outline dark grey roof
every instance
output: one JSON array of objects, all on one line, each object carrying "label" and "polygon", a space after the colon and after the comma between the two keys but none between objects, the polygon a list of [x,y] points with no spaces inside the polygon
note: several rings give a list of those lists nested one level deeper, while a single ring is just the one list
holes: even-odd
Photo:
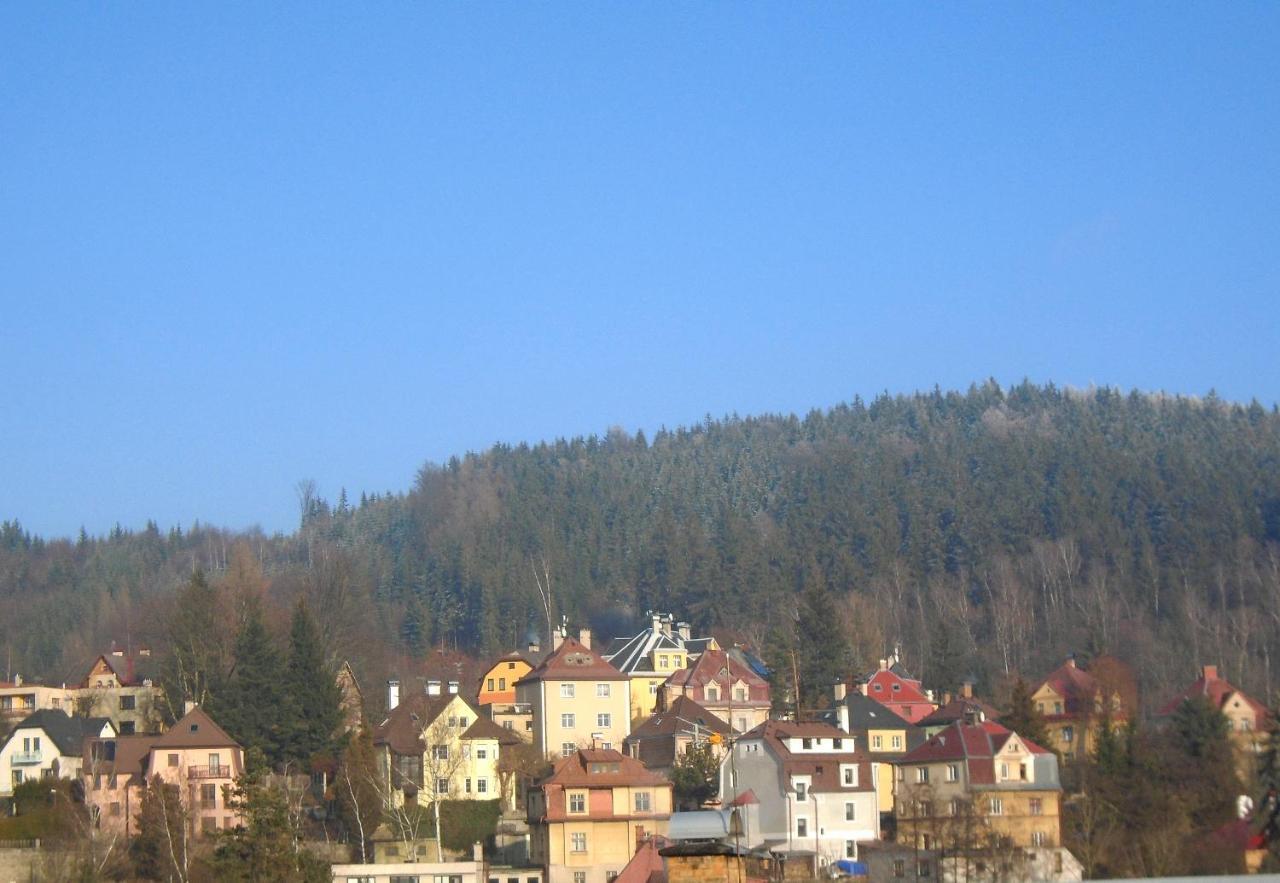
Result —
[{"label": "dark grey roof", "polygon": [[52,740],[62,756],[73,757],[81,755],[83,741],[87,737],[100,735],[103,727],[110,723],[110,719],[105,717],[86,718],[68,716],[62,709],[40,709],[15,726],[14,734],[23,729],[40,729]]},{"label": "dark grey roof", "polygon": [[650,654],[655,650],[682,650],[681,643],[659,630],[647,629],[627,640],[615,649],[618,641],[613,642],[610,647],[610,654],[603,657],[619,670],[628,674],[641,671],[648,672],[653,670]]}]

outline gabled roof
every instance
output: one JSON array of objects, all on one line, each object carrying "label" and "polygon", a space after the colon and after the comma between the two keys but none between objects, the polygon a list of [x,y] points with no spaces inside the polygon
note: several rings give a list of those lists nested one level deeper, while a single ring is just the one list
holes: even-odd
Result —
[{"label": "gabled roof", "polygon": [[537,666],[517,682],[517,685],[539,681],[582,680],[598,681],[613,680],[628,680],[627,676],[609,663],[598,653],[571,637],[566,637],[560,646]]},{"label": "gabled roof", "polygon": [[95,749],[103,753],[97,760],[85,757],[84,768],[85,774],[121,774],[129,777],[133,784],[144,783],[146,774],[145,765],[151,750],[159,736],[153,735],[130,735],[104,739],[90,738],[85,740],[84,746],[91,754]]},{"label": "gabled roof", "polygon": [[154,748],[216,748],[227,747],[239,749],[241,746],[233,739],[200,707],[195,707],[174,724],[167,732],[157,737],[154,743]]},{"label": "gabled roof", "polygon": [[970,697],[959,697],[940,707],[924,718],[917,722],[916,726],[925,727],[946,725],[980,714],[987,720],[998,721],[1001,716],[999,711],[981,700]]},{"label": "gabled roof", "polygon": [[80,757],[85,737],[98,737],[105,728],[109,728],[112,735],[116,729],[108,717],[73,717],[68,715],[62,709],[41,709],[33,713],[15,726],[14,731],[40,729],[54,744],[60,756],[69,757]]},{"label": "gabled roof", "polygon": [[156,675],[158,666],[153,656],[148,652],[129,654],[114,649],[95,658],[86,673],[81,685],[87,688],[93,671],[101,662],[111,671],[122,686],[142,686],[145,681],[153,679]]},{"label": "gabled roof", "polygon": [[700,704],[686,696],[680,695],[667,710],[656,712],[634,729],[627,738],[628,742],[643,739],[699,732],[703,734],[718,733],[722,735],[729,735],[731,730],[730,726]]},{"label": "gabled roof", "polygon": [[[768,682],[753,669],[743,654],[735,650],[707,650],[687,667],[671,674],[665,683],[680,687],[703,687],[711,683],[719,684],[724,690],[741,680],[750,688],[768,688]],[[749,700],[744,705],[764,702],[768,700]],[[728,679],[723,673],[727,667]]]},{"label": "gabled roof", "polygon": [[1198,697],[1206,698],[1214,708],[1220,710],[1232,696],[1238,694],[1254,713],[1260,722],[1268,713],[1266,707],[1238,689],[1226,679],[1218,676],[1216,666],[1207,666],[1202,669],[1201,676],[1183,691],[1163,706],[1158,713],[1159,717],[1172,715],[1183,702]]},{"label": "gabled roof", "polygon": [[422,738],[423,731],[430,727],[454,700],[461,702],[478,721],[483,716],[459,694],[444,693],[432,696],[416,691],[402,700],[373,731],[374,744],[387,744],[395,754],[406,755],[421,754],[426,751],[426,745]]},{"label": "gabled roof", "polygon": [[636,785],[666,785],[671,784],[666,777],[649,770],[638,760],[626,756],[617,750],[607,749],[580,749],[556,762],[553,772],[542,784],[566,787],[606,787]]},{"label": "gabled roof", "polygon": [[[841,765],[864,764],[869,758],[865,750],[857,747],[856,742],[846,733],[826,723],[768,720],[740,736],[739,742],[756,738],[761,739],[778,764],[778,771],[785,790],[789,777],[798,775],[810,777],[810,790],[817,792],[856,791],[872,790],[875,786],[869,775],[859,775],[857,787],[843,785],[840,770]],[[788,738],[841,739],[844,747],[838,749],[792,752],[785,742]]]},{"label": "gabled roof", "polygon": [[984,721],[980,724],[972,725],[956,722],[930,738],[926,742],[903,757],[899,763],[904,764],[928,763],[942,761],[961,761],[968,764],[970,781],[979,784],[994,784],[994,758],[1011,738],[1016,738],[1031,755],[1053,757],[1052,752],[992,721]]},{"label": "gabled roof", "polygon": [[877,729],[892,729],[913,730],[915,726],[876,700],[855,691],[846,695],[843,701],[849,711],[849,720],[850,732]]},{"label": "gabled roof", "polygon": [[868,696],[882,703],[888,702],[922,704],[931,704],[931,700],[925,695],[919,681],[907,677],[894,670],[896,666],[879,670],[873,673],[866,679]]},{"label": "gabled roof", "polygon": [[511,730],[499,725],[485,715],[481,715],[463,733],[461,737],[463,740],[484,739],[494,739],[501,745],[510,745],[522,743],[521,738]]}]

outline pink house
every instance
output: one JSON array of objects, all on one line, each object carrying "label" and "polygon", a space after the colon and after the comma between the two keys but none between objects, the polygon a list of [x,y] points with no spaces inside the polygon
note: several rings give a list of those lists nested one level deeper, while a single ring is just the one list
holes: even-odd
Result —
[{"label": "pink house", "polygon": [[87,739],[84,746],[82,774],[86,801],[99,827],[116,831],[128,837],[136,834],[143,792],[151,778],[156,777],[176,789],[188,821],[189,833],[194,839],[238,825],[242,819],[226,805],[227,793],[244,770],[243,749],[202,710],[196,706],[162,735]]}]

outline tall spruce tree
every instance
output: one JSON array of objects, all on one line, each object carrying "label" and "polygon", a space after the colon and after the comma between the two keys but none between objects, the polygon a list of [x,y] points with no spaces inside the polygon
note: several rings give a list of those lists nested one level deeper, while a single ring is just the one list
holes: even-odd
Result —
[{"label": "tall spruce tree", "polygon": [[1053,748],[1043,717],[1038,711],[1033,703],[1030,688],[1022,678],[1018,678],[1012,689],[1008,710],[1001,720],[1001,724],[1024,738],[1044,748]]},{"label": "tall spruce tree", "polygon": [[333,751],[335,734],[341,722],[341,696],[333,669],[326,657],[317,626],[304,600],[300,599],[293,610],[288,657],[284,677],[285,709],[286,715],[283,751],[284,759],[304,763],[315,756]]},{"label": "tall spruce tree", "polygon": [[272,767],[279,765],[286,757],[287,732],[283,684],[279,654],[263,618],[260,601],[255,598],[245,600],[243,623],[236,637],[234,648],[234,666],[224,694],[217,704],[215,718],[246,750],[257,748]]},{"label": "tall spruce tree", "polygon": [[801,702],[801,711],[825,708],[830,704],[832,684],[844,673],[847,648],[843,639],[835,606],[826,588],[816,576],[816,571],[811,571],[805,582],[799,605],[796,633]]}]

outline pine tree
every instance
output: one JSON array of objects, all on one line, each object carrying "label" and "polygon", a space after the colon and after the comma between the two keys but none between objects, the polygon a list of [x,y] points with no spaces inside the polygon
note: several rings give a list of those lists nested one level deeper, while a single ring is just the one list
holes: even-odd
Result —
[{"label": "pine tree", "polygon": [[332,879],[328,863],[300,845],[301,835],[291,814],[285,793],[279,787],[273,787],[262,777],[245,776],[239,781],[229,796],[228,807],[242,816],[243,824],[223,834],[213,856],[213,863],[218,880],[263,883],[269,881],[309,883],[325,883]]},{"label": "pine tree", "polygon": [[698,810],[718,792],[720,764],[709,742],[689,745],[677,759],[672,769],[673,797],[679,809]]},{"label": "pine tree", "polygon": [[236,637],[234,653],[234,667],[223,696],[218,702],[215,711],[216,720],[246,749],[259,749],[272,767],[285,760],[286,724],[282,709],[285,705],[279,654],[263,620],[260,602],[255,599],[246,599],[243,623]]},{"label": "pine tree", "polygon": [[138,878],[148,880],[187,880],[188,852],[188,821],[177,785],[166,784],[158,775],[153,777],[142,791],[137,824],[137,836],[129,843],[129,854]]},{"label": "pine tree", "polygon": [[317,626],[304,601],[300,598],[293,613],[288,658],[284,676],[285,710],[287,715],[284,751],[284,759],[302,762],[332,750],[335,736],[341,722],[341,697],[335,673],[326,658]]},{"label": "pine tree", "polygon": [[796,630],[798,663],[802,709],[815,709],[829,706],[832,684],[843,675],[847,649],[841,633],[837,611],[824,585],[814,575],[807,579],[801,596]]}]

